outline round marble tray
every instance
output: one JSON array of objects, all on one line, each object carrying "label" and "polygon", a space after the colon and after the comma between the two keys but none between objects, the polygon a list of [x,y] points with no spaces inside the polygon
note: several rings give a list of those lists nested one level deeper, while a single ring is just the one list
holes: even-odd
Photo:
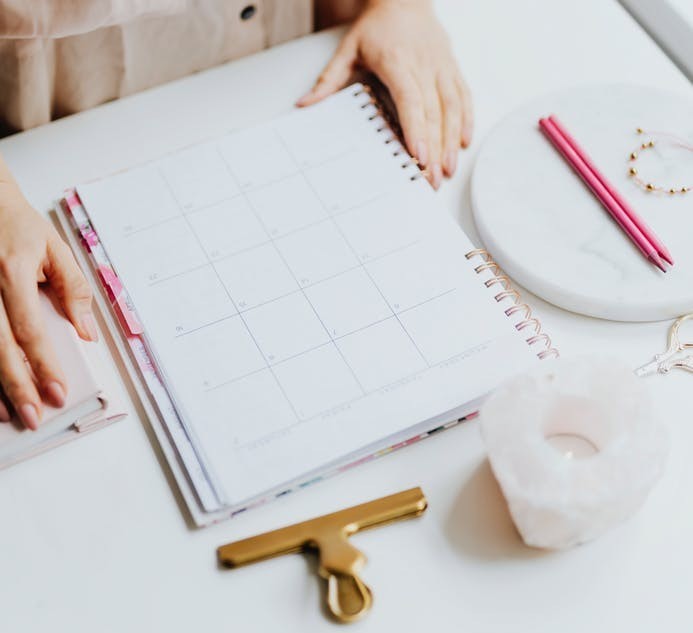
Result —
[{"label": "round marble tray", "polygon": [[[686,195],[652,194],[637,187],[628,174],[628,156],[647,136],[638,136],[636,129],[670,132],[693,143],[693,102],[684,97],[637,86],[615,84],[587,86],[545,96],[512,113],[491,132],[480,151],[472,178],[472,201],[475,221],[484,245],[510,276],[535,294],[560,307],[591,316],[624,321],[644,321],[668,319],[693,310],[693,190]],[[664,274],[646,261],[537,128],[539,117],[556,114],[608,178],[665,243],[676,264]],[[640,174],[656,183],[693,186],[693,153],[661,143],[641,155],[636,164]]]}]

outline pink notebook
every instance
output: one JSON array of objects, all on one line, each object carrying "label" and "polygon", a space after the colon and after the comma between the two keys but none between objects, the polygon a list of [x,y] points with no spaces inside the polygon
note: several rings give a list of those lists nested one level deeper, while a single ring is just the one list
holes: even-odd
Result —
[{"label": "pink notebook", "polygon": [[6,423],[0,423],[0,468],[4,468],[104,426],[122,417],[123,413],[113,406],[107,394],[95,344],[82,341],[70,323],[53,303],[47,294],[41,293],[44,321],[65,374],[68,388],[65,406],[58,409],[45,404],[42,422],[37,431],[26,430],[16,418]]}]

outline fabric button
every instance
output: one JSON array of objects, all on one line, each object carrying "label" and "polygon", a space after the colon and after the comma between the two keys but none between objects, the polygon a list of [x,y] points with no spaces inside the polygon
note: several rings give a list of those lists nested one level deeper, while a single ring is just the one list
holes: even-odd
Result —
[{"label": "fabric button", "polygon": [[256,13],[257,9],[256,9],[255,5],[248,5],[241,10],[240,16],[242,20],[248,20],[252,18]]}]

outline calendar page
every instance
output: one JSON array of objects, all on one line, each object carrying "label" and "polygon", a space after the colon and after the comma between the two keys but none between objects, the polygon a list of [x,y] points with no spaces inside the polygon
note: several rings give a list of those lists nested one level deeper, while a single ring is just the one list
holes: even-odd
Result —
[{"label": "calendar page", "polygon": [[159,160],[77,188],[78,194],[120,279],[130,295],[156,365],[222,505],[236,505],[394,437],[405,437],[408,430],[477,401],[501,380],[534,362],[537,358],[494,298],[499,288],[488,288],[465,254],[475,248],[440,203],[407,154],[395,139],[367,93],[355,85],[318,105],[280,117],[268,123],[187,148]]}]

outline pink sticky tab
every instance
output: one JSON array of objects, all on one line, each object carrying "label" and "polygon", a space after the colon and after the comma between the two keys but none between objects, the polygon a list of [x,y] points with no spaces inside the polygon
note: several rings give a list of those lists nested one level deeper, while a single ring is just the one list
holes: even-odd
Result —
[{"label": "pink sticky tab", "polygon": [[99,275],[101,276],[103,282],[111,291],[114,297],[117,297],[121,295],[123,291],[123,286],[116,274],[109,266],[101,265],[98,268]]},{"label": "pink sticky tab", "polygon": [[99,240],[97,234],[91,229],[90,229],[82,233],[82,236],[84,240],[89,247],[93,247],[99,244]]},{"label": "pink sticky tab", "polygon": [[122,283],[112,269],[108,266],[104,265],[100,265],[97,270],[104,286],[108,292],[113,307],[120,318],[121,322],[128,335],[138,335],[143,333],[143,329],[127,300]]},{"label": "pink sticky tab", "polygon": [[123,323],[126,327],[129,334],[132,335],[139,335],[143,333],[143,329],[141,325],[130,308],[122,295],[116,297],[113,304],[121,318]]},{"label": "pink sticky tab", "polygon": [[65,198],[64,198],[66,202],[69,207],[80,206],[80,202],[78,198],[75,190],[69,190],[65,192]]}]

